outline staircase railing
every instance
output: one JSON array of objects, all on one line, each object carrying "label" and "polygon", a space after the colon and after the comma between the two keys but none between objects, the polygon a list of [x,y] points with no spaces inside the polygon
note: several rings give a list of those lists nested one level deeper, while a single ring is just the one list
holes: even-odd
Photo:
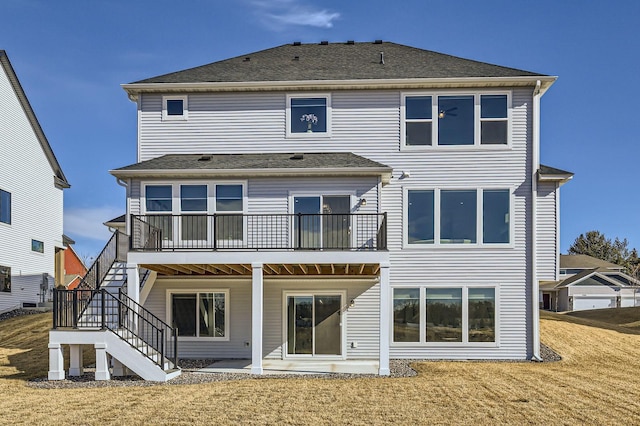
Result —
[{"label": "staircase railing", "polygon": [[127,236],[116,230],[101,252],[97,257],[77,287],[86,290],[94,290],[100,287],[101,284],[109,272],[114,262],[122,258],[123,245],[122,240],[127,240]]},{"label": "staircase railing", "polygon": [[[159,366],[164,370],[166,360],[172,364],[169,368],[177,368],[178,338],[178,330],[170,326],[129,297],[120,290],[117,296],[104,289],[90,290],[77,289],[71,290],[55,289],[53,300],[54,307],[53,329],[99,329],[111,331],[139,352]],[[91,309],[87,309],[90,300]]]}]

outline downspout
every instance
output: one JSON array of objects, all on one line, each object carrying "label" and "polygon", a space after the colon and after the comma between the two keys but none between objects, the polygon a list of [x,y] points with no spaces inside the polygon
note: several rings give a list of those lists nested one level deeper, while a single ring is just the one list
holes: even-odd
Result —
[{"label": "downspout", "polygon": [[120,178],[116,178],[116,180],[117,184],[125,188],[126,194],[126,201],[125,224],[125,231],[127,235],[131,235],[130,231],[129,208],[129,189],[131,180],[129,178],[126,182]]},{"label": "downspout", "polygon": [[540,94],[541,81],[537,80],[533,93],[532,141],[532,159],[531,182],[532,192],[531,215],[532,219],[531,234],[532,296],[532,335],[532,360],[537,361],[542,361],[540,354],[540,329],[539,286],[537,274],[537,201],[538,197],[537,182],[537,174],[540,163]]}]

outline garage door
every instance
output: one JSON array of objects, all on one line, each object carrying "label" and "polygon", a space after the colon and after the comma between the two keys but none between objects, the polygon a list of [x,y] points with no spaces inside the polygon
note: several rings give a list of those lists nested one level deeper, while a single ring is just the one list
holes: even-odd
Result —
[{"label": "garage door", "polygon": [[609,308],[613,308],[616,307],[616,302],[615,297],[575,297],[574,295],[573,308],[574,311]]}]

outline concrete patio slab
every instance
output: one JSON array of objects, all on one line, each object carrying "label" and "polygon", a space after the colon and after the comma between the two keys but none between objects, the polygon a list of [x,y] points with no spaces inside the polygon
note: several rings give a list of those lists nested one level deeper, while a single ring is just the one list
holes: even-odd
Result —
[{"label": "concrete patio slab", "polygon": [[[263,360],[263,375],[270,375],[297,374],[329,374],[333,373],[350,374],[378,374],[379,361],[363,360],[335,361],[321,360]],[[238,373],[251,374],[251,360],[243,359],[237,360],[220,360],[204,368],[195,370],[200,373]]]}]

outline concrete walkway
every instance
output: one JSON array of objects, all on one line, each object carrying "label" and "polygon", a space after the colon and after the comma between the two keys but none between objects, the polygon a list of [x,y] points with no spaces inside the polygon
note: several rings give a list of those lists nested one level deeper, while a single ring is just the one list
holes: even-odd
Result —
[{"label": "concrete walkway", "polygon": [[[263,360],[263,373],[267,375],[290,374],[328,374],[332,373],[353,374],[371,374],[378,375],[379,361],[361,360],[335,361],[315,360]],[[242,373],[251,374],[251,360],[241,359],[239,360],[222,360],[203,368],[196,370],[197,372],[206,373]]]}]

